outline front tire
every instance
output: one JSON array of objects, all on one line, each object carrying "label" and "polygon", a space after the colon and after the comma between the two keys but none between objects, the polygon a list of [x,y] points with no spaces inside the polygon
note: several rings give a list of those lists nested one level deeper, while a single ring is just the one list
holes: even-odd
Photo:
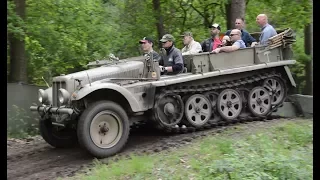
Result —
[{"label": "front tire", "polygon": [[78,136],[79,144],[86,149],[89,153],[98,158],[104,158],[113,155],[117,153],[123,148],[126,143],[129,136],[130,126],[127,114],[121,106],[113,102],[109,101],[99,101],[92,104],[84,111],[80,117],[77,128],[77,132]]},{"label": "front tire", "polygon": [[63,128],[52,125],[52,123],[50,119],[41,119],[39,122],[39,130],[41,135],[46,142],[52,146],[58,148],[63,148],[72,147],[76,145],[77,143],[77,134],[75,129],[68,128]]}]

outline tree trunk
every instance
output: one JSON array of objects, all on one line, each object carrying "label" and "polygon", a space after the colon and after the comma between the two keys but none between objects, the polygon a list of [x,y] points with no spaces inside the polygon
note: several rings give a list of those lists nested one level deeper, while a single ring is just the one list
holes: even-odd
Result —
[{"label": "tree trunk", "polygon": [[[12,34],[9,34],[10,52],[10,70],[8,82],[22,82],[27,83],[27,62],[25,54],[25,43],[23,38],[14,37]],[[16,10],[17,15],[24,19],[25,15],[25,10],[26,4],[25,0],[14,0],[16,7],[15,12]]]},{"label": "tree trunk", "polygon": [[226,11],[226,20],[227,29],[231,29],[234,28],[234,23],[236,19],[236,18],[241,17],[239,18],[243,18],[245,17],[246,1],[244,0],[229,0],[229,2],[225,5]]},{"label": "tree trunk", "polygon": [[165,33],[163,19],[163,17],[161,13],[161,4],[160,0],[155,0],[151,1],[153,2],[153,8],[155,16],[156,21],[157,33],[158,36],[157,39],[154,41],[158,42],[158,47],[160,48],[162,46],[160,42],[156,40],[159,40],[160,40],[160,39]]},{"label": "tree trunk", "polygon": [[313,11],[311,11],[312,13],[311,18],[311,22],[307,26],[306,25],[304,30],[305,42],[305,54],[309,55],[311,56],[311,60],[307,63],[306,64],[306,82],[305,93],[311,95],[313,95],[313,19]]}]

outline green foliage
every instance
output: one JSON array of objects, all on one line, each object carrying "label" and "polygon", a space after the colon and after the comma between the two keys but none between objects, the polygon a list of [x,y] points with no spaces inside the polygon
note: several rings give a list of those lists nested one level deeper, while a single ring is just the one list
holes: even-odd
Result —
[{"label": "green foliage", "polygon": [[[36,123],[29,123],[35,120],[29,116],[28,116],[26,110],[15,105],[12,105],[12,109],[11,110],[7,110],[7,118],[8,116],[7,122],[8,120],[7,135],[9,137],[13,137],[18,138],[36,135],[39,134],[38,124]],[[37,122],[39,120],[37,119],[36,119]]]},{"label": "green foliage", "polygon": [[105,8],[101,5],[101,1],[97,0],[89,1],[77,1],[73,0],[67,1],[60,1],[46,0],[39,4],[38,1],[27,0],[28,14],[26,22],[29,25],[27,29],[29,35],[26,39],[26,47],[28,54],[29,64],[29,78],[38,83],[41,81],[41,76],[44,75],[48,78],[54,76],[64,73],[68,73],[80,70],[93,58],[102,58],[110,52],[113,30],[111,24],[107,21],[108,15]]},{"label": "green foliage", "polygon": [[16,6],[15,5],[11,0],[7,1],[7,35],[9,34],[17,38],[22,39],[24,38],[25,34],[25,29],[24,31],[25,25],[25,24],[21,17],[16,14],[15,11]]},{"label": "green foliage", "polygon": [[[25,23],[14,11],[14,4],[11,0],[7,0],[7,31],[25,40],[28,63],[28,82],[43,85],[42,76],[49,81],[54,76],[83,70],[85,65],[90,61],[103,58],[112,53],[121,58],[136,56],[141,54],[138,40],[148,35],[155,39],[155,50],[158,50],[159,40],[156,24],[161,15],[163,20],[164,32],[173,34],[176,38],[175,46],[179,48],[183,47],[182,40],[179,35],[186,31],[193,31],[195,40],[200,42],[209,37],[209,31],[207,25],[215,22],[221,24],[222,32],[226,32],[226,18],[225,5],[229,0],[202,1],[198,0],[160,0],[160,13],[155,12],[153,1],[149,0],[111,0],[105,1],[97,0],[83,1],[71,0],[67,1],[57,0],[44,0],[40,2],[33,0],[27,0]],[[260,30],[255,21],[257,14],[266,13],[269,17],[270,23],[279,29],[290,27],[301,34],[297,36],[297,42],[294,46],[295,59],[299,60],[293,71],[299,84],[304,84],[304,62],[309,58],[304,54],[303,43],[303,27],[310,22],[311,4],[309,0],[290,1],[286,0],[267,1],[263,0],[249,0],[246,9],[246,29],[251,32]]]},{"label": "green foliage", "polygon": [[[123,176],[129,176],[136,173],[147,174],[151,173],[153,166],[154,162],[152,161],[152,157],[144,157],[130,156],[130,159],[121,159],[117,161],[119,163],[111,163],[111,165],[107,165],[97,160],[94,160],[94,166],[99,167],[94,169],[91,173],[96,175],[87,177],[86,179],[90,180],[91,179],[116,179],[116,177]],[[138,177],[135,177],[135,179],[139,179],[139,175]]]},{"label": "green foliage", "polygon": [[128,159],[122,158],[116,161],[109,159],[107,165],[99,161],[95,161],[94,166],[87,176],[79,174],[73,179],[210,179],[223,180],[227,179],[238,180],[246,179],[251,180],[269,180],[292,179],[298,179],[311,180],[313,177],[313,158],[312,154],[313,146],[313,122],[309,120],[292,121],[286,121],[269,126],[263,126],[256,128],[254,132],[245,132],[241,129],[241,133],[234,137],[235,130],[228,130],[233,133],[224,132],[218,135],[197,140],[188,146],[175,149],[169,152],[159,153],[147,156],[132,156]]}]

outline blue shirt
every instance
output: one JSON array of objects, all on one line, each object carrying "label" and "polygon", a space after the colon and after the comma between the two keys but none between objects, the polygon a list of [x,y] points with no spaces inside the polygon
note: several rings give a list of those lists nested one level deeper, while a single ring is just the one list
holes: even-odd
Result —
[{"label": "blue shirt", "polygon": [[235,45],[236,45],[240,47],[240,49],[245,48],[246,48],[246,46],[243,40],[238,40],[232,44]]},{"label": "blue shirt", "polygon": [[261,28],[261,32],[262,30],[259,40],[261,45],[267,45],[268,40],[269,38],[274,36],[278,34],[277,33],[275,29],[271,25],[267,23],[264,27]]},{"label": "blue shirt", "polygon": [[[242,33],[241,38],[245,43],[245,45],[249,47],[250,46],[252,42],[256,42],[256,39],[251,36],[246,30],[242,29],[241,32]],[[231,30],[228,30],[225,34],[225,35],[230,36]]]}]

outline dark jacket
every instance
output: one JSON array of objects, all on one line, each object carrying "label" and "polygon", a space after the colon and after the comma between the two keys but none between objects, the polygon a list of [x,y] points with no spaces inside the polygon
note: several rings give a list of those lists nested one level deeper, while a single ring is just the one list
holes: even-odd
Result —
[{"label": "dark jacket", "polygon": [[[249,47],[251,46],[252,42],[256,42],[256,38],[255,40],[246,30],[242,29],[241,32],[242,33],[241,37],[243,41],[244,41],[246,46]],[[229,36],[231,32],[231,30],[229,30],[224,34]]]},{"label": "dark jacket", "polygon": [[201,43],[202,49],[202,51],[205,52],[211,52],[213,47],[213,42],[214,42],[212,38],[210,38],[205,40]]},{"label": "dark jacket", "polygon": [[165,67],[172,66],[173,72],[171,73],[166,73],[169,74],[177,74],[182,72],[184,67],[184,64],[181,51],[178,49],[174,47],[174,44],[173,46],[167,49],[166,50],[166,55],[162,55],[162,57],[160,61],[159,60],[159,65],[161,65]]}]

